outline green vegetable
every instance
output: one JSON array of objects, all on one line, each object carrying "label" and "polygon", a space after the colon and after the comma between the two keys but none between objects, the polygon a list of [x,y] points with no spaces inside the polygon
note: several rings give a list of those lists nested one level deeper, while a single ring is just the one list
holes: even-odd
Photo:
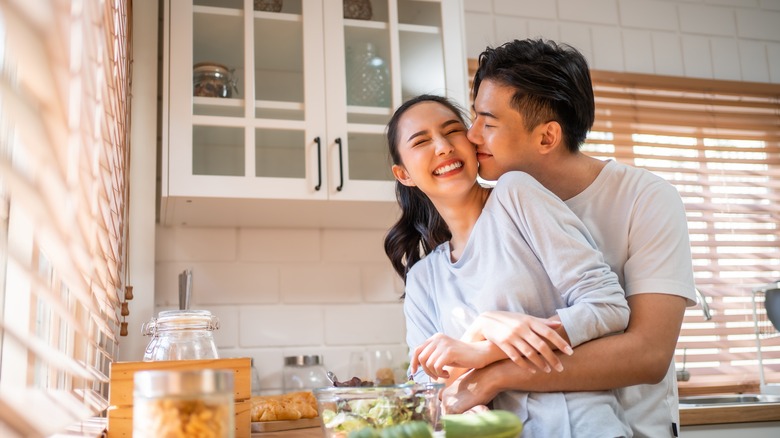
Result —
[{"label": "green vegetable", "polygon": [[423,421],[414,421],[397,425],[381,429],[377,429],[369,427],[358,430],[349,434],[348,438],[432,438],[433,436],[429,425]]},{"label": "green vegetable", "polygon": [[492,410],[489,411],[471,414],[452,414],[444,415],[442,419],[447,438],[472,438],[476,437],[487,438],[516,438],[522,431],[523,426],[521,420],[512,412],[501,410]]}]

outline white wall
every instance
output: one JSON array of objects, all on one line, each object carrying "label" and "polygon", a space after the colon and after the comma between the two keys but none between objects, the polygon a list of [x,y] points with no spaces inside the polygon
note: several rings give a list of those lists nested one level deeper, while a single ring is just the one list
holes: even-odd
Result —
[{"label": "white wall", "polygon": [[[154,312],[177,306],[177,274],[186,267],[194,270],[193,307],[209,308],[220,317],[222,325],[216,336],[222,356],[252,356],[260,372],[264,389],[276,392],[281,386],[282,357],[291,354],[311,353],[324,354],[327,366],[346,380],[349,352],[371,346],[390,347],[398,357],[405,354],[403,319],[399,296],[402,288],[385,259],[381,244],[385,230],[173,228],[157,226],[156,248],[130,246],[147,264],[130,266],[135,278],[154,276]],[[582,51],[595,69],[762,82],[780,82],[780,0],[693,0],[687,1],[587,0],[532,1],[528,0],[465,0],[468,57],[475,57],[487,44],[494,45],[509,39],[540,36],[570,43]],[[134,324],[123,349],[122,360],[140,360],[146,340],[139,335],[140,325]],[[133,109],[154,111],[156,100],[135,95]],[[154,212],[154,199],[147,193],[145,201],[134,200],[131,208]],[[145,305],[131,304],[131,317],[149,319]],[[135,291],[139,303],[150,302],[148,286]],[[155,169],[153,159],[133,164],[133,168]],[[152,147],[148,142],[140,143],[134,133],[133,150]],[[155,267],[149,267],[150,258],[155,258]],[[151,169],[146,178],[154,178]]]},{"label": "white wall", "polygon": [[405,361],[404,322],[401,303],[402,284],[389,265],[383,251],[384,230],[212,228],[159,227],[157,232],[155,302],[158,311],[176,307],[178,303],[178,273],[187,268],[193,269],[192,308],[207,309],[219,317],[221,325],[215,336],[221,357],[249,356],[254,358],[264,389],[272,390],[281,388],[281,368],[284,356],[300,354],[323,354],[326,364],[342,381],[347,379],[350,352],[368,347],[389,349],[398,363]]},{"label": "white wall", "polygon": [[547,1],[525,0],[465,0],[467,56],[474,59],[488,45],[494,46],[515,38],[541,37],[571,44],[585,54],[592,68],[602,70],[755,82],[780,82],[780,0],[567,0]]}]

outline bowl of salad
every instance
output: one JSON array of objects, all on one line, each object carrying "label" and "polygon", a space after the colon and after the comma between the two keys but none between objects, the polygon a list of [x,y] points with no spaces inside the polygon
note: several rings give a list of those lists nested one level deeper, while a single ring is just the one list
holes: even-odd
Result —
[{"label": "bowl of salad", "polygon": [[325,438],[348,438],[350,433],[367,428],[382,429],[401,424],[422,421],[430,425],[432,431],[442,431],[440,394],[445,385],[438,383],[411,383],[388,386],[338,386],[314,389],[323,431]]}]

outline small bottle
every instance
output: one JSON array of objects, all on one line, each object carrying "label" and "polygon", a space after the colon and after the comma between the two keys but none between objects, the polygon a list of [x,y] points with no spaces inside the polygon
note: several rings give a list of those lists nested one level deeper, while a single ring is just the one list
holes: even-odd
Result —
[{"label": "small bottle", "polygon": [[297,356],[289,356],[284,358],[283,377],[283,392],[289,392],[308,390],[329,386],[329,382],[327,378],[327,373],[320,355],[301,355]]},{"label": "small bottle", "polygon": [[251,393],[253,396],[260,395],[261,389],[260,378],[259,373],[257,369],[254,364],[254,359],[252,358],[250,359],[251,367]]},{"label": "small bottle", "polygon": [[202,436],[218,438],[235,438],[234,398],[234,375],[232,370],[221,370],[205,369],[190,371],[179,371],[161,370],[136,372],[134,376],[133,409],[133,437],[144,437],[194,436],[196,431]]}]

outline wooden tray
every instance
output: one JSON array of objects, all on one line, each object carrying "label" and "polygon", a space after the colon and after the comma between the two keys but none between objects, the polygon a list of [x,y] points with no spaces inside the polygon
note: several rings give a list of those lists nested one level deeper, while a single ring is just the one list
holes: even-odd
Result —
[{"label": "wooden tray", "polygon": [[271,432],[289,430],[319,427],[321,425],[319,416],[314,418],[294,420],[280,421],[251,422],[251,432]]}]

